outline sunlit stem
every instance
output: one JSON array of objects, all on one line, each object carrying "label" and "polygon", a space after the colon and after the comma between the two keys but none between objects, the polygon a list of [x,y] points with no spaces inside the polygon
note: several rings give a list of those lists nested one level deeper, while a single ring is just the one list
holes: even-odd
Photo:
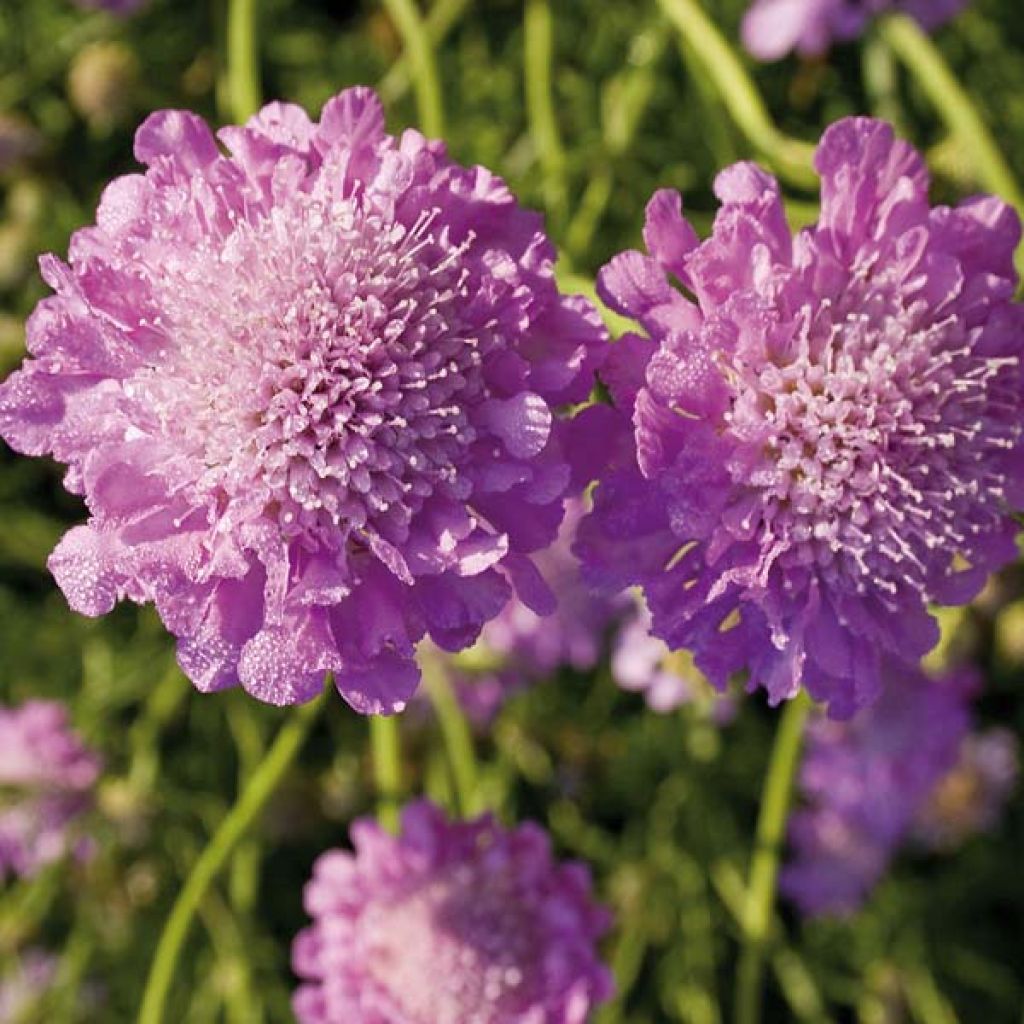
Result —
[{"label": "sunlit stem", "polygon": [[737,976],[735,1024],[759,1024],[761,1010],[765,956],[775,905],[779,862],[802,746],[805,725],[811,706],[810,698],[802,691],[786,704],[780,720],[763,789],[743,915],[743,938]]},{"label": "sunlit stem", "polygon": [[442,97],[433,43],[414,0],[383,0],[383,5],[401,37],[410,64],[417,105],[420,127],[425,135],[436,138],[444,135],[444,118]]},{"label": "sunlit stem", "polygon": [[[428,39],[435,50],[446,37],[470,5],[471,0],[435,0],[424,20],[424,25]],[[392,65],[378,85],[378,91],[383,101],[388,104],[393,103],[402,97],[410,85],[409,60],[404,53]]]},{"label": "sunlit stem", "polygon": [[378,820],[383,827],[392,832],[397,831],[403,790],[399,720],[397,716],[373,715],[369,721],[372,760],[377,796]]},{"label": "sunlit stem", "polygon": [[818,181],[812,165],[813,147],[807,143],[789,137],[780,131],[774,123],[765,103],[739,57],[697,0],[657,0],[660,7],[688,44],[687,52],[700,61],[708,81],[714,85],[731,118],[757,155],[762,158],[783,178],[794,185],[810,189],[817,187]]},{"label": "sunlit stem", "polygon": [[229,0],[227,24],[227,60],[228,94],[232,118],[241,124],[258,110],[261,104],[262,93],[259,60],[258,21],[258,0]]},{"label": "sunlit stem", "polygon": [[460,814],[465,817],[472,817],[483,808],[479,789],[477,764],[474,741],[468,722],[443,667],[434,660],[423,659],[424,684],[431,700],[441,730]]},{"label": "sunlit stem", "polygon": [[323,695],[291,712],[291,717],[280,730],[272,745],[193,867],[178,896],[163,929],[149,972],[138,1017],[138,1024],[162,1024],[169,990],[184,943],[195,915],[207,891],[274,792],[298,754],[333,685],[329,683]]},{"label": "sunlit stem", "polygon": [[553,17],[549,0],[526,0],[524,16],[524,68],[527,115],[530,133],[544,177],[547,210],[558,229],[563,224],[567,209],[566,158],[559,131],[553,93],[552,71],[554,56]]},{"label": "sunlit stem", "polygon": [[[1014,174],[973,102],[961,85],[930,38],[913,19],[903,15],[889,15],[879,21],[880,36],[911,73],[928,96],[972,165],[981,184],[1000,196],[1024,216],[1024,194]],[[1018,249],[1017,259],[1018,269],[1024,272],[1024,249]]]}]

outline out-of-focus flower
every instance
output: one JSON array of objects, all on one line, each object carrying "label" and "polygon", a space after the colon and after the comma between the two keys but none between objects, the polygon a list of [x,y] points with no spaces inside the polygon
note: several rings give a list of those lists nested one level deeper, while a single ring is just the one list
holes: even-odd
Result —
[{"label": "out-of-focus flower", "polygon": [[38,131],[27,121],[16,115],[0,111],[0,174],[29,158],[39,151],[42,145],[42,139]]},{"label": "out-of-focus flower", "polygon": [[120,599],[154,603],[177,642],[182,668],[203,691],[241,684],[258,699],[281,705],[310,700],[330,670],[346,700],[363,713],[401,710],[418,683],[414,646],[426,633],[446,651],[467,647],[514,594],[538,612],[551,612],[554,601],[529,556],[555,539],[567,494],[581,486],[604,448],[599,407],[562,419],[554,410],[587,400],[606,335],[595,310],[583,298],[560,296],[553,278],[554,253],[538,215],[522,209],[502,181],[483,168],[463,168],[447,158],[443,144],[408,130],[398,139],[385,133],[382,107],[372,90],[356,88],[330,99],[316,124],[296,105],[270,104],[243,126],[220,130],[225,156],[202,119],[179,110],[153,113],[136,133],[136,154],[149,170],[114,181],[103,194],[95,226],[74,235],[69,267],[51,255],[40,263],[56,295],[42,302],[28,324],[29,361],[0,387],[0,433],[22,453],[51,455],[68,465],[66,486],[86,498],[91,520],[67,533],[49,562],[73,609],[103,615]]},{"label": "out-of-focus flower", "polygon": [[24,953],[12,957],[0,975],[0,1024],[27,1024],[31,1021],[41,1019],[33,1014],[39,1001],[53,985],[59,964],[56,956],[37,949],[28,949]]},{"label": "out-of-focus flower", "polygon": [[[653,631],[673,648],[693,650],[697,666],[719,687],[741,669],[775,704],[805,688],[837,717],[847,716],[879,697],[883,657],[913,665],[939,638],[927,604],[964,604],[992,571],[1016,558],[1014,508],[1024,500],[1022,461],[1024,310],[1012,301],[1017,281],[1012,257],[1021,232],[1016,214],[996,197],[975,197],[954,208],[930,208],[924,160],[883,122],[853,117],[836,123],[825,132],[815,158],[822,182],[821,220],[792,237],[776,181],[753,164],[738,164],[719,174],[715,189],[722,203],[711,238],[700,244],[675,192],[659,191],[648,204],[645,239],[650,255],[626,251],[601,271],[598,290],[613,310],[638,320],[644,331],[613,344],[604,376],[619,410],[633,418],[637,462],[607,469],[575,547],[592,582],[614,589],[640,583],[653,616]],[[696,301],[671,285],[671,273]]]},{"label": "out-of-focus flower", "polygon": [[955,766],[970,726],[969,702],[977,681],[972,674],[960,671],[935,680],[920,673],[899,675],[889,680],[881,700],[848,722],[817,720],[811,726],[800,774],[800,786],[806,805],[792,815],[790,833],[794,856],[782,873],[781,888],[806,914],[847,914],[856,910],[883,875],[897,849],[908,838],[920,813],[945,777]]},{"label": "out-of-focus flower", "polygon": [[732,695],[716,693],[693,663],[691,656],[683,651],[671,652],[663,641],[651,633],[650,613],[638,602],[634,612],[628,616],[615,636],[611,661],[611,670],[614,681],[625,690],[642,693],[651,709],[660,712],[668,712],[688,703],[706,703],[710,705],[711,717],[719,724],[726,724],[734,718],[737,706]]},{"label": "out-of-focus flower", "polygon": [[[570,549],[585,508],[583,500],[576,497],[567,503],[565,518],[555,544],[535,557],[536,565],[555,595],[557,606],[552,615],[540,616],[521,601],[510,600],[498,615],[483,627],[477,649],[445,661],[453,685],[466,713],[475,722],[486,723],[511,694],[551,678],[562,667],[582,672],[595,668],[606,648],[606,640],[613,623],[632,605],[627,595],[606,595],[594,592],[581,578],[579,562]],[[474,660],[482,666],[473,671]]]},{"label": "out-of-focus flower", "polygon": [[826,52],[834,42],[845,42],[859,37],[873,18],[890,10],[912,16],[927,31],[932,31],[955,16],[965,5],[968,0],[755,0],[746,13],[742,26],[742,36],[745,47],[754,56],[762,60],[775,60],[794,50],[804,56],[817,56]]},{"label": "out-of-focus flower", "polygon": [[315,923],[297,937],[293,953],[294,969],[303,982],[294,998],[294,1010],[301,1024],[582,1024],[588,1019],[591,1009],[611,995],[611,977],[596,955],[596,942],[607,926],[607,914],[592,902],[589,874],[581,864],[556,864],[544,831],[528,823],[508,831],[488,816],[472,822],[449,823],[437,808],[422,801],[404,809],[400,834],[392,837],[371,821],[359,821],[351,828],[355,854],[334,850],[320,856],[305,895],[306,908]]},{"label": "out-of-focus flower", "polygon": [[17,708],[0,708],[0,880],[8,874],[30,876],[43,867],[67,855],[86,856],[93,845],[76,827],[82,815],[92,807],[94,787],[102,765],[98,756],[87,749],[69,726],[65,707],[57,702],[31,701]]},{"label": "out-of-focus flower", "polygon": [[997,727],[964,737],[956,765],[938,784],[919,814],[915,826],[915,835],[918,840],[936,849],[954,849],[973,836],[991,829],[995,826],[1017,782],[1019,774],[1019,745],[1015,735],[1006,729]]},{"label": "out-of-focus flower", "polygon": [[99,128],[106,129],[122,121],[131,110],[139,75],[138,59],[130,48],[118,41],[99,41],[84,48],[75,56],[68,73],[68,93],[72,106],[91,124]]},{"label": "out-of-focus flower", "polygon": [[138,11],[148,4],[149,0],[73,0],[80,7],[92,10],[103,10],[120,17],[126,17]]}]

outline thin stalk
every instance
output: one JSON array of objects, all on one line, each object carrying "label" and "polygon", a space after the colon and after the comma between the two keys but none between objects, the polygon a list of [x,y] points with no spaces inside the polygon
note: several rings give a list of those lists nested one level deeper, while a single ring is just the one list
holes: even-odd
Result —
[{"label": "thin stalk", "polygon": [[527,116],[530,135],[543,173],[547,209],[557,228],[562,225],[567,212],[566,158],[560,135],[553,94],[552,70],[554,58],[554,29],[552,12],[549,0],[526,0],[524,14],[524,69]]},{"label": "thin stalk", "polygon": [[787,703],[780,720],[763,789],[744,908],[742,949],[738,966],[735,1021],[739,1024],[757,1024],[760,1020],[765,955],[774,913],[780,852],[784,838],[806,723],[812,705],[804,690]]},{"label": "thin stalk", "polygon": [[402,38],[404,47],[411,66],[421,131],[426,135],[437,139],[444,134],[444,118],[442,97],[433,44],[422,17],[413,0],[382,0],[384,7]]},{"label": "thin stalk", "polygon": [[433,706],[441,730],[460,814],[464,817],[471,817],[481,810],[477,765],[474,740],[468,723],[443,667],[434,662],[425,662],[423,666],[424,683]]},{"label": "thin stalk", "polygon": [[138,1024],[162,1024],[169,990],[182,949],[194,916],[209,887],[266,804],[298,754],[316,718],[326,702],[326,693],[332,688],[329,682],[323,694],[313,701],[296,709],[279,732],[268,752],[195,864],[179,894],[164,927],[150,968],[138,1017]]},{"label": "thin stalk", "polygon": [[931,39],[912,18],[902,15],[888,15],[879,21],[879,34],[921,86],[970,160],[981,183],[1024,213],[1024,194],[978,110],[949,67]]},{"label": "thin stalk", "polygon": [[229,0],[227,27],[227,61],[228,93],[232,116],[238,123],[242,123],[258,110],[262,96],[258,44],[258,0]]},{"label": "thin stalk", "polygon": [[[472,0],[436,0],[424,20],[424,24],[427,36],[432,46],[436,49],[444,40],[469,6]],[[385,104],[392,104],[401,98],[410,86],[409,60],[403,53],[393,64],[378,85],[378,91]]]},{"label": "thin stalk", "polygon": [[809,144],[786,135],[777,128],[765,103],[740,59],[697,0],[657,0],[659,6],[683,37],[687,45],[687,52],[700,62],[709,82],[713,84],[735,124],[757,154],[765,160],[779,175],[795,186],[811,189],[817,188],[818,180],[813,168],[813,147]]},{"label": "thin stalk", "polygon": [[372,715],[369,722],[372,758],[378,801],[378,819],[382,826],[393,833],[397,831],[403,790],[399,722],[397,716]]}]

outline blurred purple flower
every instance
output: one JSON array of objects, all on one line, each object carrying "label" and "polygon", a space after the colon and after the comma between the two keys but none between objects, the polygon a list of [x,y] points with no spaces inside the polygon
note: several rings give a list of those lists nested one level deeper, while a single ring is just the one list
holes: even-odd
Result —
[{"label": "blurred purple flower", "polygon": [[77,6],[87,9],[96,10],[103,10],[120,17],[126,17],[136,12],[148,4],[150,0],[74,0]]},{"label": "blurred purple flower", "polygon": [[399,836],[391,836],[370,820],[356,822],[351,831],[355,854],[334,850],[319,857],[305,895],[306,908],[315,922],[297,937],[293,952],[294,969],[303,981],[293,1000],[296,1017],[303,1024],[584,1024],[592,1008],[611,995],[611,976],[597,958],[596,942],[607,926],[607,914],[592,903],[589,875],[581,864],[555,864],[545,832],[530,823],[507,831],[488,816],[472,822],[449,823],[435,806],[422,801],[405,808]]},{"label": "blurred purple flower", "polygon": [[[581,525],[576,549],[592,582],[614,590],[641,583],[653,615],[653,631],[673,648],[693,650],[697,666],[719,687],[744,668],[775,705],[805,687],[837,717],[847,716],[879,697],[883,655],[914,664],[938,639],[928,602],[955,604],[969,601],[992,571],[1016,558],[1014,508],[1024,500],[1022,453],[1024,310],[1012,301],[1016,285],[1013,254],[1021,233],[1016,213],[993,196],[970,199],[955,208],[929,208],[927,174],[921,156],[882,122],[853,117],[828,128],[815,157],[823,181],[820,222],[792,237],[776,181],[753,164],[737,164],[718,175],[715,189],[722,203],[711,238],[701,244],[673,191],[658,191],[648,205],[644,236],[650,254],[623,252],[601,271],[598,288],[611,309],[638,320],[645,334],[627,335],[612,346],[604,377],[619,410],[633,418],[637,459],[610,466],[596,491],[593,512]],[[696,301],[671,285],[672,274]]]},{"label": "blurred purple flower", "polygon": [[804,56],[817,56],[826,52],[832,43],[853,40],[860,36],[874,17],[889,11],[906,14],[917,20],[925,31],[932,31],[955,16],[966,4],[968,0],[754,0],[743,19],[742,36],[745,47],[754,56],[762,60],[775,60],[794,50]]},{"label": "blurred purple flower", "polygon": [[381,103],[371,90],[356,87],[328,101],[317,124],[295,105],[270,104],[243,126],[220,130],[225,156],[202,119],[179,110],[153,113],[136,134],[136,154],[149,170],[113,181],[102,196],[96,224],[72,239],[69,267],[50,255],[40,265],[56,295],[41,302],[28,324],[29,361],[0,388],[0,433],[20,452],[52,455],[69,466],[65,485],[85,497],[92,518],[66,534],[49,563],[72,608],[89,615],[105,614],[121,599],[153,603],[178,642],[179,662],[198,688],[209,692],[239,683],[263,701],[282,705],[312,699],[329,670],[349,703],[362,713],[400,711],[418,683],[414,646],[426,634],[447,651],[468,646],[514,594],[538,612],[551,611],[553,599],[528,556],[555,539],[567,493],[585,483],[585,468],[602,450],[600,410],[562,420],[554,409],[587,400],[606,334],[594,309],[583,298],[560,296],[553,279],[554,252],[538,215],[522,209],[502,181],[483,168],[464,169],[447,158],[443,144],[407,130],[399,139],[385,134]]},{"label": "blurred purple flower", "polygon": [[77,832],[76,823],[92,806],[94,786],[102,766],[98,756],[86,748],[69,726],[65,707],[57,702],[31,701],[17,708],[0,708],[0,880],[9,874],[29,877],[45,866],[69,854],[86,857],[93,844]]},{"label": "blurred purple flower", "polygon": [[881,878],[897,849],[908,837],[920,812],[943,778],[953,769],[970,725],[969,702],[977,680],[965,671],[934,680],[919,672],[891,678],[880,701],[848,722],[820,720],[812,722],[800,774],[800,788],[807,805],[792,814],[789,833],[794,856],[781,875],[781,888],[807,915],[853,913]]},{"label": "blurred purple flower", "polygon": [[19,955],[13,956],[0,975],[0,1024],[19,1024],[40,1018],[28,1015],[36,1010],[38,1002],[53,985],[59,965],[57,957],[38,949],[30,949]]},{"label": "blurred purple flower", "polygon": [[1019,746],[1016,736],[1005,728],[996,727],[986,731],[971,734],[964,738],[956,765],[938,784],[917,816],[914,833],[919,842],[938,850],[952,850],[973,836],[992,829],[998,821],[1017,783],[1019,774]]}]

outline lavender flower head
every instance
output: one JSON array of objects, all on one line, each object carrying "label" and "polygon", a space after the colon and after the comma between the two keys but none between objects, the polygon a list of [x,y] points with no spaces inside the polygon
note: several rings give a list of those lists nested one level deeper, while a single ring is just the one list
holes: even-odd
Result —
[{"label": "lavender flower head", "polygon": [[917,817],[914,832],[917,841],[937,850],[953,850],[974,835],[991,830],[997,823],[1017,783],[1020,771],[1018,742],[1016,736],[1006,728],[996,727],[986,731],[973,733],[964,738],[956,765],[938,784]]},{"label": "lavender flower head", "polygon": [[553,863],[546,834],[532,824],[506,830],[488,816],[469,823],[449,823],[434,805],[422,801],[404,809],[399,836],[392,836],[367,819],[352,826],[355,854],[333,850],[319,857],[304,902],[315,923],[297,936],[293,953],[294,969],[303,981],[292,1002],[300,1024],[579,1024],[586,1022],[591,1009],[611,994],[610,975],[597,958],[595,943],[608,924],[605,912],[592,904],[589,877],[582,865]]},{"label": "lavender flower head", "polygon": [[794,856],[781,875],[781,889],[806,914],[848,914],[856,911],[884,873],[896,851],[910,835],[916,819],[940,781],[956,765],[960,747],[970,727],[969,701],[977,681],[971,673],[958,673],[936,680],[919,673],[893,677],[879,702],[847,723],[818,719],[811,725],[799,779],[805,805],[791,816],[789,833]]},{"label": "lavender flower head", "polygon": [[70,728],[65,707],[57,702],[31,701],[17,708],[0,708],[0,881],[9,874],[29,877],[45,866],[69,854],[85,857],[92,844],[75,829],[80,818],[92,805],[93,789],[101,768],[100,757],[88,750]]},{"label": "lavender flower head", "polygon": [[[241,683],[255,697],[278,705],[309,700],[331,670],[343,695],[359,712],[399,711],[418,683],[414,646],[426,634],[447,651],[466,647],[514,593],[539,613],[554,603],[528,555],[553,541],[572,480],[566,437],[573,423],[556,418],[555,407],[586,400],[605,334],[596,313],[583,299],[561,297],[553,281],[554,252],[538,215],[522,210],[502,181],[483,168],[464,169],[447,158],[443,144],[408,130],[398,139],[385,133],[382,107],[373,91],[356,87],[328,101],[317,124],[295,105],[270,104],[243,126],[220,130],[225,156],[202,119],[181,111],[155,112],[137,131],[135,152],[148,171],[114,180],[102,197],[95,226],[74,235],[68,266],[47,255],[41,271],[56,294],[42,302],[27,325],[31,359],[0,388],[0,433],[20,452],[51,455],[68,465],[66,487],[85,498],[91,519],[64,536],[49,563],[72,608],[90,616],[108,612],[120,598],[153,603],[178,642],[178,661],[198,688],[209,691]],[[591,430],[575,429],[584,441],[600,444]]]},{"label": "lavender flower head", "polygon": [[[776,180],[751,163],[736,164],[718,175],[716,192],[722,204],[710,239],[700,243],[674,192],[658,191],[648,205],[644,236],[649,253],[623,252],[601,271],[598,285],[606,303],[644,328],[614,344],[605,376],[618,407],[633,418],[637,461],[606,470],[576,547],[592,580],[613,589],[641,583],[653,615],[653,631],[675,649],[693,650],[699,668],[721,687],[735,671],[748,670],[750,688],[764,687],[772,704],[794,696],[802,684],[837,717],[850,715],[879,696],[883,655],[913,664],[935,644],[939,632],[926,604],[963,604],[977,592],[990,572],[1016,558],[1014,508],[1024,500],[1022,452],[1024,313],[1012,299],[1017,282],[1012,257],[1021,232],[1010,207],[992,196],[970,199],[953,208],[928,206],[928,176],[920,155],[882,122],[854,117],[828,128],[815,156],[823,184],[820,222],[792,237]],[[672,275],[695,301],[669,283]]]},{"label": "lavender flower head", "polygon": [[775,60],[794,50],[803,56],[818,56],[826,52],[833,42],[844,42],[858,38],[865,30],[872,19],[888,11],[905,14],[917,20],[925,31],[933,31],[952,18],[965,6],[967,0],[754,0],[744,18],[741,31],[745,48],[760,60]]}]

